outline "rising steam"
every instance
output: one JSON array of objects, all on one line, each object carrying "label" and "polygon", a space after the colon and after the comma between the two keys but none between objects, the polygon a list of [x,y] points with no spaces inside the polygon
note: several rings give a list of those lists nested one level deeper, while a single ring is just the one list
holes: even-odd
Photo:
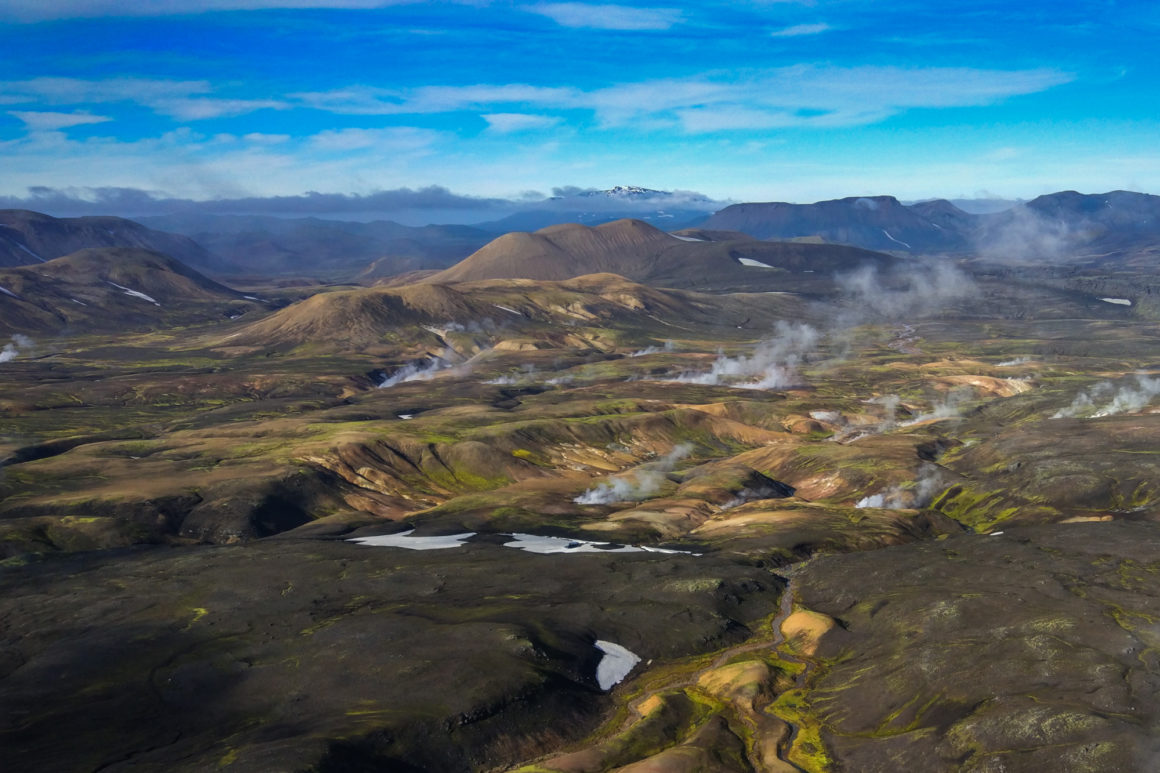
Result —
[{"label": "rising steam", "polygon": [[1015,207],[1005,212],[991,226],[984,229],[976,239],[976,249],[982,255],[993,260],[1011,263],[1038,261],[1056,261],[1066,257],[1074,251],[1080,239],[1079,235],[1067,222],[1046,217],[1026,207]]},{"label": "rising steam", "polygon": [[802,384],[798,368],[805,359],[815,351],[821,336],[818,330],[807,324],[797,324],[778,321],[775,330],[775,336],[758,344],[751,356],[741,355],[730,358],[721,353],[707,373],[686,373],[670,380],[674,382],[707,385],[726,385],[735,387],[755,389],[778,389]]},{"label": "rising steam", "polygon": [[1136,374],[1136,386],[1128,384],[1123,385],[1118,388],[1110,381],[1101,382],[1076,396],[1071,404],[1052,415],[1052,419],[1077,417],[1088,418],[1096,418],[1140,411],[1147,406],[1160,391],[1160,378],[1154,378],[1141,374]]},{"label": "rising steam", "polygon": [[4,363],[15,359],[21,352],[21,350],[27,350],[34,347],[34,342],[30,337],[20,334],[14,334],[10,342],[4,345],[0,352],[0,363]]},{"label": "rising steam", "polygon": [[638,357],[665,352],[672,352],[676,349],[674,342],[670,340],[666,340],[663,346],[650,346],[631,353],[628,357]]},{"label": "rising steam", "polygon": [[389,388],[401,383],[413,381],[428,380],[445,371],[449,371],[452,375],[463,376],[470,372],[471,365],[483,352],[467,359],[453,349],[447,347],[439,355],[435,355],[423,360],[414,361],[395,371],[378,384],[378,388]]},{"label": "rising steam", "polygon": [[941,262],[932,264],[915,264],[905,272],[888,277],[889,286],[875,268],[869,266],[835,278],[839,287],[852,303],[852,307],[839,322],[840,326],[852,326],[873,320],[901,321],[942,310],[948,303],[978,295],[978,288],[971,278],[950,263]]},{"label": "rising steam", "polygon": [[974,395],[973,391],[969,388],[961,388],[950,391],[941,399],[932,404],[931,410],[921,414],[908,421],[904,422],[901,426],[910,426],[929,421],[956,418],[961,414],[963,407]]},{"label": "rising steam", "polygon": [[855,508],[916,509],[926,507],[946,485],[943,469],[933,464],[925,464],[919,469],[919,474],[915,481],[908,485],[894,486],[880,493],[864,497],[855,504]]},{"label": "rising steam", "polygon": [[608,505],[624,501],[640,501],[654,496],[661,488],[666,479],[667,473],[671,471],[676,463],[691,453],[693,446],[687,443],[683,443],[676,446],[667,454],[655,462],[641,466],[626,476],[611,478],[587,490],[573,500],[576,504],[589,505]]}]

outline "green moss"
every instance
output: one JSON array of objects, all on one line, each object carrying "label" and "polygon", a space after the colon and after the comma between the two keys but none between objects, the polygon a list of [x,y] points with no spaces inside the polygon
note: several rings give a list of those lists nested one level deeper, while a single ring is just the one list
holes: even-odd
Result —
[{"label": "green moss", "polygon": [[783,693],[767,708],[768,712],[797,727],[798,732],[794,742],[786,755],[790,761],[801,769],[813,773],[823,773],[833,768],[833,762],[821,738],[821,724],[815,716],[807,699],[805,691],[801,689],[792,689]]}]

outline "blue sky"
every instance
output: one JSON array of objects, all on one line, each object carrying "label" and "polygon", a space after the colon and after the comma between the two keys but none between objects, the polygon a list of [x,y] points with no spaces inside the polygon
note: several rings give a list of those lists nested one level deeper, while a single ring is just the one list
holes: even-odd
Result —
[{"label": "blue sky", "polygon": [[0,0],[0,195],[20,197],[39,185],[89,195],[89,189],[116,187],[197,199],[296,195],[308,191],[360,194],[437,185],[468,196],[509,198],[550,194],[557,185],[604,188],[619,184],[698,191],[718,199],[802,201],[889,192],[902,198],[977,196],[1027,197],[1068,188],[1094,193],[1121,187],[1160,194],[1160,70],[1152,47],[1160,35],[1160,9],[1150,1],[1008,2],[829,0],[627,4],[564,2],[394,2],[347,0]]}]

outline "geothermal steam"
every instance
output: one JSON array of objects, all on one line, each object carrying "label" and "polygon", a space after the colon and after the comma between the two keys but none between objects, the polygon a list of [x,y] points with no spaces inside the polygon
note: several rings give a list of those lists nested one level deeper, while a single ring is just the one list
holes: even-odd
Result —
[{"label": "geothermal steam", "polygon": [[916,479],[910,486],[895,486],[877,494],[864,497],[855,504],[855,508],[873,508],[898,509],[926,507],[945,485],[942,468],[932,464],[923,464]]},{"label": "geothermal steam", "polygon": [[1160,378],[1154,378],[1141,374],[1136,374],[1136,385],[1126,384],[1118,388],[1110,381],[1100,382],[1087,391],[1079,393],[1068,407],[1059,410],[1050,418],[1070,418],[1074,417],[1095,418],[1137,412],[1145,408],[1160,391]]},{"label": "geothermal steam", "polygon": [[683,443],[673,448],[670,452],[657,461],[641,467],[626,476],[611,478],[587,490],[573,500],[576,504],[589,505],[608,505],[624,501],[639,501],[654,496],[660,489],[666,479],[667,473],[671,471],[677,462],[689,455],[692,450],[691,444]]},{"label": "geothermal steam", "polygon": [[774,337],[758,344],[751,356],[741,355],[730,358],[721,353],[707,373],[687,373],[670,380],[674,382],[707,385],[723,385],[753,389],[776,389],[799,385],[802,381],[796,369],[817,347],[820,337],[819,331],[810,325],[789,323],[780,320],[776,325]]},{"label": "geothermal steam", "polygon": [[12,336],[11,342],[7,343],[0,351],[0,363],[8,362],[16,358],[20,354],[21,350],[31,349],[34,345],[33,340],[27,336],[20,334],[16,334]]},{"label": "geothermal steam", "polygon": [[410,381],[429,380],[444,371],[452,371],[454,375],[466,375],[470,370],[472,362],[483,354],[482,352],[466,360],[455,350],[448,347],[439,354],[423,360],[410,363],[388,376],[379,384],[379,388],[386,388]]}]

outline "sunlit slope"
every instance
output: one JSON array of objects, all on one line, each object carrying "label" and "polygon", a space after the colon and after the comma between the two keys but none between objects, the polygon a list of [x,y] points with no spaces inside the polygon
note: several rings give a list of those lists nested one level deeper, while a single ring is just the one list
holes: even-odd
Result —
[{"label": "sunlit slope", "polygon": [[848,271],[866,265],[887,269],[896,259],[879,253],[841,246],[758,242],[750,239],[734,241],[684,241],[637,220],[621,220],[592,228],[575,224],[555,226],[532,233],[509,233],[488,244],[462,262],[424,281],[439,283],[508,278],[562,280],[585,274],[608,272],[653,285],[697,289],[778,289],[797,274],[827,275],[835,271]]}]

